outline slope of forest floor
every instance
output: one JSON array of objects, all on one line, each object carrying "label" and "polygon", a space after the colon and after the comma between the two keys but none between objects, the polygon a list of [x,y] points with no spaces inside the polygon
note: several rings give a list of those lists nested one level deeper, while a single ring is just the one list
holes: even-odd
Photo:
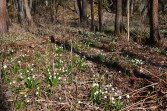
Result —
[{"label": "slope of forest floor", "polygon": [[[42,23],[38,23],[39,27],[23,28],[16,24],[10,27],[9,34],[2,39],[1,38],[0,53],[0,57],[2,81],[0,92],[0,108],[3,110],[30,110],[34,111],[39,110],[64,111],[69,110],[73,111],[78,110],[84,111],[89,110],[93,111],[110,110],[163,110],[167,109],[167,52],[165,44],[162,48],[152,47],[145,45],[142,38],[148,31],[133,30],[130,38],[130,42],[126,43],[126,36],[123,35],[117,36],[107,32],[113,28],[107,26],[104,28],[107,33],[93,32],[89,31],[89,28],[76,27],[68,26],[68,20],[66,25],[60,23],[54,24],[44,24],[46,19],[41,18]],[[164,43],[166,39],[164,33]]]}]

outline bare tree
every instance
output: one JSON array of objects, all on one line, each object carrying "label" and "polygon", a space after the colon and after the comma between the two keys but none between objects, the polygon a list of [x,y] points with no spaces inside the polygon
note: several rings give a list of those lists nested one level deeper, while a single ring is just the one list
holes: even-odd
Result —
[{"label": "bare tree", "polygon": [[3,34],[8,32],[7,24],[6,17],[7,16],[6,13],[6,0],[0,0],[0,34]]},{"label": "bare tree", "polygon": [[150,36],[148,42],[148,44],[153,45],[158,43],[160,39],[159,29],[158,16],[158,0],[150,0]]},{"label": "bare tree", "polygon": [[102,32],[103,30],[103,21],[102,23],[103,19],[102,16],[103,18],[102,11],[102,0],[98,0],[98,9],[99,23],[99,31]]},{"label": "bare tree", "polygon": [[22,5],[22,1],[21,0],[17,0],[18,6],[18,14],[19,12],[18,19],[20,24],[24,23],[23,22],[24,17],[23,14]]},{"label": "bare tree", "polygon": [[82,21],[83,25],[86,25],[87,21],[87,15],[86,4],[86,0],[82,0]]},{"label": "bare tree", "polygon": [[29,25],[32,25],[33,23],[32,17],[30,11],[28,4],[28,0],[24,0],[25,5],[26,13],[28,20]]},{"label": "bare tree", "polygon": [[77,0],[74,0],[74,10],[75,8],[74,13],[75,17],[78,17],[80,12],[79,13],[79,9],[78,5]]},{"label": "bare tree", "polygon": [[94,21],[94,0],[91,0],[91,30],[95,32]]},{"label": "bare tree", "polygon": [[123,19],[122,6],[122,0],[117,0],[116,5],[116,10],[115,23],[115,33],[118,34],[122,33],[123,31]]}]

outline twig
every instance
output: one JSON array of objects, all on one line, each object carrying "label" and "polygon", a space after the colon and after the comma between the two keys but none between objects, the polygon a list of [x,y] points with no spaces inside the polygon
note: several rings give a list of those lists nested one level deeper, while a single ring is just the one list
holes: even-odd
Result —
[{"label": "twig", "polygon": [[60,105],[69,105],[69,103],[68,102],[62,103],[56,101],[52,101],[42,100],[35,100],[38,102],[47,102],[51,104],[49,105],[53,105],[53,103]]},{"label": "twig", "polygon": [[153,83],[153,84],[143,87],[139,89],[133,91],[127,94],[123,95],[124,96],[128,95],[132,93],[137,92],[135,93],[139,92],[144,89],[151,86],[157,85],[159,83]]},{"label": "twig", "polygon": [[149,71],[141,67],[139,67],[150,74],[155,77],[158,78],[158,79],[166,84],[166,82],[160,78]]},{"label": "twig", "polygon": [[148,99],[156,96],[158,94],[154,94],[156,95],[150,96],[148,97],[143,100],[133,104],[122,109],[120,111],[126,110],[137,105],[142,104],[140,103]]}]

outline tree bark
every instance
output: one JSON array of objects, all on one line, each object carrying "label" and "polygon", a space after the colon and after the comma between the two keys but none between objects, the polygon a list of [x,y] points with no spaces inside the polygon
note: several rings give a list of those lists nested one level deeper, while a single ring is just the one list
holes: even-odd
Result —
[{"label": "tree bark", "polygon": [[159,42],[160,38],[159,30],[158,15],[158,0],[150,0],[150,35],[148,43],[151,45],[155,45]]},{"label": "tree bark", "polygon": [[28,0],[24,0],[25,5],[26,13],[28,20],[28,24],[31,26],[33,23],[32,17],[30,11],[28,4]]},{"label": "tree bark", "polygon": [[81,4],[80,0],[77,0],[77,2],[79,9],[80,21],[81,23],[82,21],[82,11]]},{"label": "tree bark", "polygon": [[79,9],[78,5],[77,0],[74,0],[74,10],[75,8],[74,13],[75,17],[79,17]]},{"label": "tree bark", "polygon": [[86,26],[87,20],[87,15],[86,4],[86,0],[82,0],[82,22],[84,26]]},{"label": "tree bark", "polygon": [[122,33],[123,31],[123,19],[122,6],[122,0],[117,0],[116,5],[116,10],[115,23],[115,33],[118,34]]},{"label": "tree bark", "polygon": [[53,6],[52,1],[50,1],[50,12],[51,18],[51,22],[54,22],[53,12],[54,14],[52,7],[53,9],[52,4]]},{"label": "tree bark", "polygon": [[23,14],[22,5],[21,1],[22,2],[21,0],[17,0],[18,6],[18,11],[19,15],[18,16],[19,23],[22,24],[23,22],[23,18],[24,18]]},{"label": "tree bark", "polygon": [[103,30],[103,21],[102,8],[102,0],[98,0],[98,9],[99,23],[99,31],[102,32]]},{"label": "tree bark", "polygon": [[29,5],[30,9],[30,13],[32,9],[32,4],[33,0],[30,0],[30,7]]},{"label": "tree bark", "polygon": [[8,30],[7,26],[6,15],[6,0],[0,0],[0,34],[3,34],[8,32],[7,28]]},{"label": "tree bark", "polygon": [[94,21],[94,0],[91,0],[91,30],[95,32]]},{"label": "tree bark", "polygon": [[133,8],[134,0],[131,0],[130,5],[130,16],[133,16]]}]

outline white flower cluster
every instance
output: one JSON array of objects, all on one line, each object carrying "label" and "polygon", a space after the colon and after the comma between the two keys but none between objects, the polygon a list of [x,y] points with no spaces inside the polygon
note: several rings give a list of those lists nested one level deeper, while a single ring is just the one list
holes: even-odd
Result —
[{"label": "white flower cluster", "polygon": [[100,85],[97,83],[93,83],[92,87],[98,86],[97,87]]},{"label": "white flower cluster", "polygon": [[144,64],[145,63],[141,60],[137,59],[132,59],[132,63],[140,64]]}]

